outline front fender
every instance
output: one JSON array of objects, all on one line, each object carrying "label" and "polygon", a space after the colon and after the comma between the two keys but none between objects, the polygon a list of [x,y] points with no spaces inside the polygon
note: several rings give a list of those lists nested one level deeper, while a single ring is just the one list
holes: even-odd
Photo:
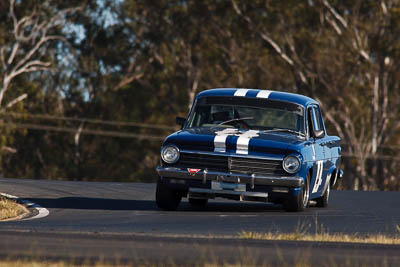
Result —
[{"label": "front fender", "polygon": [[[302,168],[301,169],[298,174],[299,176],[303,177],[304,181],[305,180],[310,171],[313,167],[313,162],[309,161],[305,161],[303,164]],[[310,183],[312,182],[312,174],[311,172],[309,184]]]}]

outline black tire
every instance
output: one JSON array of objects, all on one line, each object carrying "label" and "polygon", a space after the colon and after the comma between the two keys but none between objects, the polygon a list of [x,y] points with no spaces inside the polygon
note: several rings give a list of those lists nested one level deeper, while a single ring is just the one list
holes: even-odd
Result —
[{"label": "black tire", "polygon": [[202,208],[206,207],[206,206],[208,203],[208,199],[203,199],[189,198],[189,201],[190,205],[196,208]]},{"label": "black tire", "polygon": [[302,186],[300,194],[287,200],[284,204],[284,208],[286,211],[293,212],[297,212],[302,211],[307,207],[308,207],[309,196],[309,192],[310,188],[309,189],[309,184],[310,178],[308,173],[304,184],[303,186]]},{"label": "black tire", "polygon": [[330,192],[330,181],[328,181],[328,184],[326,189],[323,195],[320,197],[316,199],[316,207],[321,207],[323,208],[328,207],[328,204]]},{"label": "black tire", "polygon": [[182,194],[179,192],[172,190],[168,185],[164,184],[162,180],[159,178],[157,183],[156,196],[156,203],[159,208],[163,210],[166,210],[171,211],[176,210],[180,203],[182,198]]}]

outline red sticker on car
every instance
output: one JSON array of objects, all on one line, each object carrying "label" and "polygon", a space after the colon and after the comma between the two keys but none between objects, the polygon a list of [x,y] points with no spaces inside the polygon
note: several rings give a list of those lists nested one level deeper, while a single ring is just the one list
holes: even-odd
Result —
[{"label": "red sticker on car", "polygon": [[188,168],[187,171],[188,169],[189,175],[193,176],[201,170],[201,169]]}]

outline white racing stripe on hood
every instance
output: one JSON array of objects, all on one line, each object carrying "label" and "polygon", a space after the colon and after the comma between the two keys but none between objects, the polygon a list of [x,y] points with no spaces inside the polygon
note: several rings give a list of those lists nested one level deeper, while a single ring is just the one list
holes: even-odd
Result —
[{"label": "white racing stripe on hood", "polygon": [[219,131],[216,132],[216,136],[214,138],[214,151],[217,152],[226,152],[226,140],[229,135],[233,135],[237,133],[238,131],[237,129],[227,128],[225,130]]},{"label": "white racing stripe on hood", "polygon": [[250,130],[243,132],[242,132],[237,129],[228,128],[221,131],[217,131],[216,134],[217,134],[214,139],[214,147],[215,147],[214,151],[217,152],[226,152],[226,140],[228,136],[237,136],[239,137],[237,141],[236,147],[236,153],[239,154],[248,154],[249,143],[251,138],[259,136],[259,131],[254,130]]},{"label": "white racing stripe on hood", "polygon": [[248,154],[249,143],[251,138],[260,136],[259,135],[259,131],[253,130],[249,130],[240,135],[238,135],[239,137],[237,141],[237,148],[236,153],[239,154]]},{"label": "white racing stripe on hood", "polygon": [[250,89],[237,89],[234,94],[234,96],[246,96],[246,95],[249,90]]},{"label": "white racing stripe on hood", "polygon": [[216,135],[214,139],[214,151],[217,152],[226,152],[226,143],[227,135]]},{"label": "white racing stripe on hood", "polygon": [[269,96],[273,91],[267,90],[261,90],[257,93],[256,97],[259,98],[268,98]]}]

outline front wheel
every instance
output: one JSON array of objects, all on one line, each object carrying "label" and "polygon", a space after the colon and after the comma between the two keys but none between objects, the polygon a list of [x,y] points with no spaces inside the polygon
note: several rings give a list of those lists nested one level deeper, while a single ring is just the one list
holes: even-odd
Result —
[{"label": "front wheel", "polygon": [[284,208],[286,211],[295,212],[302,211],[308,206],[309,196],[309,182],[310,178],[308,174],[299,194],[296,196],[292,197],[285,202],[284,204]]},{"label": "front wheel", "polygon": [[164,184],[162,180],[159,178],[157,182],[156,195],[156,203],[159,208],[163,210],[167,210],[169,211],[176,210],[180,203],[182,198],[182,194],[179,192],[172,190],[168,185]]}]

